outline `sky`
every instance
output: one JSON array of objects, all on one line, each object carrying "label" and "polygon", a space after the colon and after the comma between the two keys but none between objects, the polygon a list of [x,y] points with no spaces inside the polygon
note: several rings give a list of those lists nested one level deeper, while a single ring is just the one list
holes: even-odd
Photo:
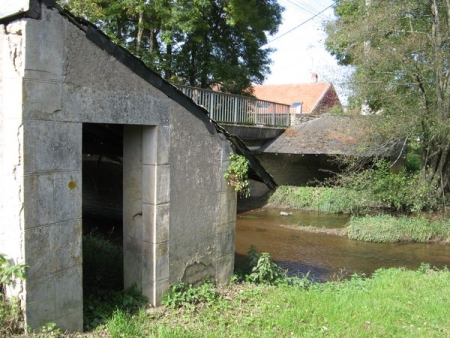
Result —
[{"label": "sky", "polygon": [[318,80],[333,83],[342,101],[346,101],[348,90],[344,87],[348,82],[349,68],[338,66],[336,61],[325,49],[324,44],[326,36],[324,29],[324,23],[334,19],[333,0],[278,0],[279,4],[285,8],[283,15],[283,22],[277,34],[268,38],[268,46],[277,50],[270,55],[272,60],[271,71],[264,84],[283,84],[306,83],[311,81],[311,73],[318,73]]}]

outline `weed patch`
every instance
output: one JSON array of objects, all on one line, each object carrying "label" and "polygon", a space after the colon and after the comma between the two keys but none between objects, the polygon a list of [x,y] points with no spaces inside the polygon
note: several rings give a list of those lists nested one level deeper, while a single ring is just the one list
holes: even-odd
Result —
[{"label": "weed patch", "polygon": [[347,229],[347,233],[350,239],[362,240],[370,242],[427,242],[431,240],[439,240],[444,242],[448,242],[450,238],[450,222],[446,220],[438,221],[429,221],[422,217],[408,217],[404,216],[396,217],[388,215],[374,215],[376,216],[351,217]]},{"label": "weed patch", "polygon": [[350,189],[336,187],[332,188],[326,187],[305,187],[281,186],[269,197],[268,204],[275,207],[286,207],[300,209],[308,209],[332,213],[351,213],[356,214],[361,213],[367,210],[371,202],[362,195]]}]

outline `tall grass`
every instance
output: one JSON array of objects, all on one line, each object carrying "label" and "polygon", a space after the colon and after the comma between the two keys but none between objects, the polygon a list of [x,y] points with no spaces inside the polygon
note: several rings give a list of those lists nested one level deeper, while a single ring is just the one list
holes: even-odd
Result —
[{"label": "tall grass", "polygon": [[372,242],[427,242],[431,240],[437,240],[445,242],[450,242],[450,221],[446,220],[434,221],[429,221],[422,217],[405,217],[407,216],[396,217],[388,215],[374,215],[376,216],[351,217],[347,227],[347,233],[349,238],[357,240],[362,240]]},{"label": "tall grass", "polygon": [[371,205],[371,201],[361,193],[348,189],[336,187],[331,188],[327,187],[307,187],[281,186],[269,197],[268,204],[275,207],[287,207],[301,209],[309,209],[323,212],[338,213],[352,213],[356,214],[365,211]]},{"label": "tall grass", "polygon": [[416,272],[400,269],[377,270],[370,279],[354,276],[351,280],[321,284],[310,284],[306,287],[282,285],[277,286],[246,284],[232,284],[222,289],[222,296],[213,303],[201,305],[194,308],[169,309],[165,308],[155,311],[142,310],[134,315],[126,315],[116,312],[106,326],[106,333],[113,337],[280,337],[316,337],[320,336],[343,337],[441,337],[450,335],[448,297],[450,293],[450,272],[446,270],[436,271],[425,266]]}]

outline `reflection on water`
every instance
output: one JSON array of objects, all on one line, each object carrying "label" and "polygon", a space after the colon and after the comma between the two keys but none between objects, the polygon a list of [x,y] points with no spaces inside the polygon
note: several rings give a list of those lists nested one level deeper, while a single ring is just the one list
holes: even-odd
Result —
[{"label": "reflection on water", "polygon": [[309,272],[313,278],[321,280],[328,280],[339,274],[344,270],[350,273],[355,272],[369,274],[380,267],[403,267],[415,269],[423,262],[438,267],[450,266],[450,245],[432,244],[390,244],[370,243],[351,240],[347,238],[320,233],[310,233],[284,227],[277,225],[303,225],[330,228],[337,228],[344,227],[348,219],[346,215],[322,214],[315,212],[303,212],[293,211],[292,215],[286,216],[280,216],[280,210],[268,209],[258,209],[237,214],[236,253],[240,255],[246,255],[251,245],[255,246],[259,252],[269,252],[273,260],[288,270],[291,275],[300,275]]}]

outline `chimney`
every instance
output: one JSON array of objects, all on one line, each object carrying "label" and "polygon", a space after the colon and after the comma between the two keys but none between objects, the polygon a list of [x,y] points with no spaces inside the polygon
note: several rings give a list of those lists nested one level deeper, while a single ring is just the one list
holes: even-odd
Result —
[{"label": "chimney", "polygon": [[312,73],[311,76],[311,82],[313,83],[317,83],[318,81],[318,74],[316,73]]}]

